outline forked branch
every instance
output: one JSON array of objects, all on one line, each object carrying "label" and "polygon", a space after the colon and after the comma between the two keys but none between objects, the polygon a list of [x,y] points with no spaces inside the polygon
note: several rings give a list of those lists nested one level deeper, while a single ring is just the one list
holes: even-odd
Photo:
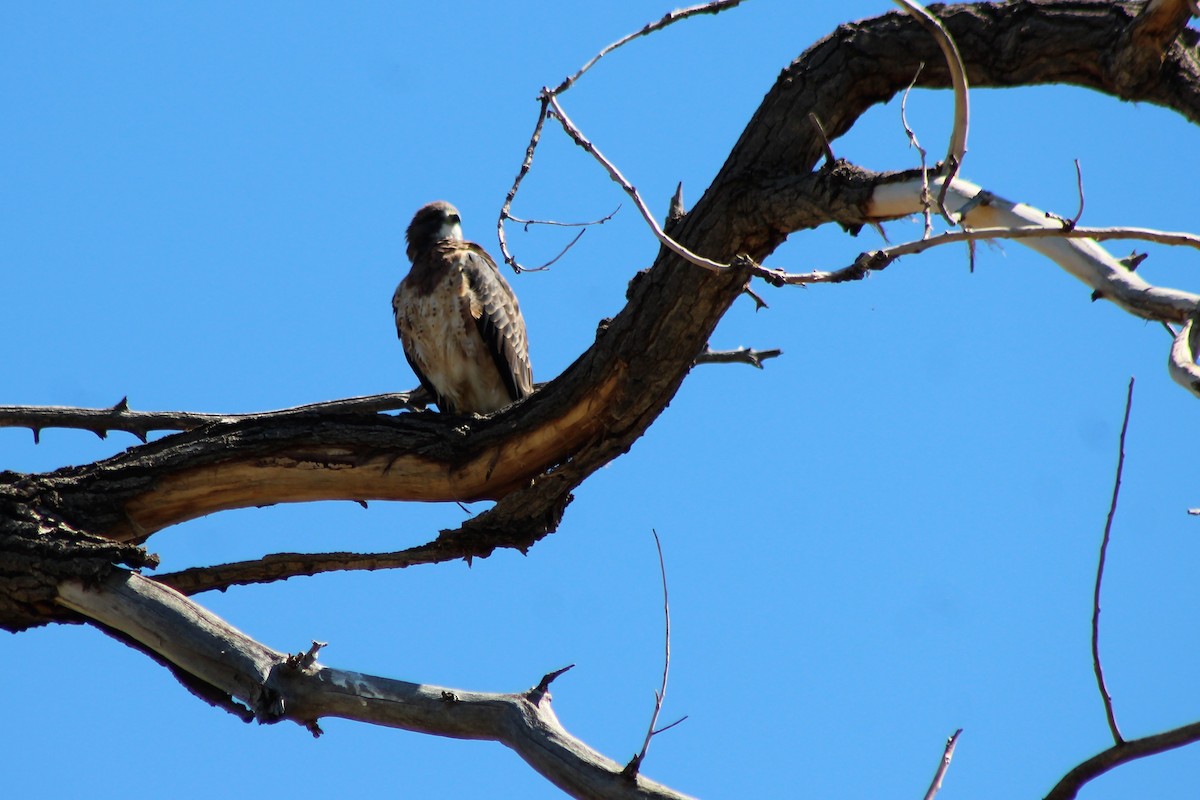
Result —
[{"label": "forked branch", "polygon": [[482,693],[400,681],[325,667],[316,662],[316,646],[297,658],[258,643],[182,595],[134,573],[119,570],[93,589],[70,581],[60,587],[59,603],[88,619],[120,632],[192,675],[245,705],[259,722],[294,721],[319,734],[318,720],[328,716],[453,738],[494,740],[509,747],[541,774],[572,797],[683,800],[685,796],[641,776],[624,776],[620,766],[569,734],[556,719],[547,688],[555,673],[548,674],[532,691],[509,694]]}]

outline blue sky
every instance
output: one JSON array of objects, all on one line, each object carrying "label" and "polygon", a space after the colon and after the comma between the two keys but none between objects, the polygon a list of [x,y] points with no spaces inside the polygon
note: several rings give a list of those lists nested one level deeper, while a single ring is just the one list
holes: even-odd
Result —
[{"label": "blue sky", "polygon": [[[578,665],[555,684],[555,710],[571,732],[621,762],[638,750],[661,673],[661,597],[652,528],[663,538],[672,601],[672,674],[663,719],[690,718],[653,742],[644,773],[696,796],[921,796],[949,733],[965,728],[942,797],[1040,797],[1069,768],[1110,743],[1088,655],[1092,578],[1112,482],[1127,380],[1137,377],[1124,480],[1104,591],[1101,646],[1119,720],[1130,738],[1200,718],[1195,698],[1200,546],[1194,471],[1174,463],[1199,445],[1196,402],[1166,376],[1166,332],[1089,298],[1089,289],[1014,243],[982,248],[972,275],[961,247],[907,259],[860,284],[760,291],[770,310],[737,303],[712,338],[713,347],[783,348],[762,372],[741,366],[699,367],[645,438],[581,487],[559,531],[529,553],[392,573],[327,575],[197,598],[236,626],[280,651],[327,640],[327,665],[467,689],[516,692],[566,663]],[[541,85],[557,83],[605,45],[671,9],[653,2],[529,3],[9,4],[0,9],[0,335],[5,342],[0,404],[111,405],[125,395],[134,409],[245,412],[414,387],[389,318],[391,290],[406,271],[402,229],[420,204],[442,197],[461,207],[467,235],[495,252],[495,217],[525,152]],[[320,741],[297,726],[249,727],[198,702],[158,666],[87,627],[53,627],[2,640],[0,708],[6,711],[5,783],[12,795],[125,797],[131,783],[191,799],[217,791],[461,797],[556,797],[558,792],[499,744],[449,741],[328,719]],[[562,100],[574,120],[626,173],[660,215],[679,180],[689,202],[700,195],[782,67],[839,23],[890,11],[889,2],[814,4],[754,0],[729,13],[685,22],[609,56]],[[1197,133],[1168,113],[1070,88],[974,92],[966,177],[1001,195],[1072,216],[1078,203],[1073,158],[1083,164],[1087,225],[1194,226],[1195,196],[1175,157]],[[625,197],[579,149],[549,127],[515,215],[592,220],[623,204],[614,221],[593,230],[550,271],[511,278],[528,322],[536,379],[550,380],[591,343],[597,322],[620,309],[627,281],[658,249]],[[464,518],[457,505],[336,504],[234,511],[171,528],[150,541],[168,570],[285,550],[391,550],[422,542]],[[0,430],[0,469],[45,470],[104,457],[136,443],[131,436],[50,430],[35,447],[28,431]],[[1087,800],[1194,797],[1198,747],[1117,770],[1084,790]],[[895,103],[875,110],[834,146],[838,154],[875,170],[913,166]],[[797,234],[767,262],[796,271],[843,266],[880,239],[824,230]],[[946,93],[916,92],[908,118],[931,153],[941,154],[949,125]],[[1193,253],[1156,248],[1141,270],[1153,284],[1194,288]],[[508,238],[526,264],[552,258],[570,233],[512,227]],[[919,224],[894,223],[891,241],[920,236]]]}]

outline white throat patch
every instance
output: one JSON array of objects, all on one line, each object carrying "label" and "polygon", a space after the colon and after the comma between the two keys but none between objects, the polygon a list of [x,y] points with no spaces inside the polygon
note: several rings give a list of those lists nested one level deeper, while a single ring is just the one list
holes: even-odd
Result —
[{"label": "white throat patch", "polygon": [[463,239],[463,235],[461,225],[458,221],[443,223],[438,232],[437,239],[448,239],[461,242]]}]

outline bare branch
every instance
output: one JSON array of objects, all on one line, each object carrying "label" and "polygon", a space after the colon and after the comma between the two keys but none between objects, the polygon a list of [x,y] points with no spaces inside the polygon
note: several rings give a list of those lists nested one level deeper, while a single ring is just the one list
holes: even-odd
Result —
[{"label": "bare branch", "polygon": [[1081,219],[1085,209],[1085,198],[1081,167],[1078,157],[1074,161],[1077,180],[1077,187],[1079,198],[1079,204],[1077,212],[1075,216],[1071,221],[1070,227],[1074,229],[1078,224]]},{"label": "bare branch", "polygon": [[620,204],[616,209],[603,217],[592,221],[580,222],[564,222],[552,220],[546,220],[524,219],[509,215],[507,218],[518,224],[523,225],[526,230],[533,225],[541,225],[563,227],[587,227],[601,225],[611,220],[620,209]]},{"label": "bare branch", "polygon": [[730,265],[717,262],[694,253],[664,233],[635,187],[623,175],[568,118],[554,95],[547,95],[553,116],[558,119],[564,130],[577,144],[590,154],[605,168],[611,179],[619,185],[631,198],[656,238],[666,247],[677,255],[693,264],[715,272],[728,270]]},{"label": "bare branch", "polygon": [[946,231],[927,239],[916,240],[860,254],[852,265],[833,271],[815,271],[807,273],[788,273],[758,265],[751,265],[751,273],[776,286],[843,282],[860,279],[869,271],[881,271],[903,256],[917,254],[937,246],[965,242],[969,244],[977,241],[999,239],[1023,240],[1054,239],[1099,241],[1117,239],[1137,239],[1172,245],[1197,247],[1200,237],[1191,234],[1140,228],[1077,228],[1067,231],[1059,227],[1019,226],[1011,227],[970,228],[964,230]]},{"label": "bare branch", "polygon": [[648,24],[638,31],[630,34],[604,48],[573,75],[566,78],[551,92],[554,96],[566,91],[587,71],[606,55],[633,40],[660,30],[677,21],[701,14],[716,14],[739,5],[743,0],[715,0],[713,2],[671,11],[655,22]]},{"label": "bare branch", "polygon": [[1131,377],[1128,386],[1124,415],[1119,442],[1119,452],[1111,503],[1107,516],[1101,544],[1094,588],[1091,628],[1091,647],[1093,666],[1107,721],[1115,743],[1120,746],[1124,741],[1117,724],[1110,694],[1107,688],[1103,673],[1099,649],[1099,622],[1101,589],[1108,545],[1118,500],[1125,456],[1125,443],[1130,415],[1135,378]]},{"label": "bare branch", "polygon": [[1064,229],[1069,231],[1074,229],[1078,224],[1084,212],[1085,201],[1081,167],[1078,159],[1074,159],[1074,163],[1077,180],[1077,190],[1079,198],[1079,206],[1076,214],[1072,219],[1067,219],[1059,215],[1049,211],[1045,212],[1047,219],[1054,219],[1061,223]]},{"label": "bare branch", "polygon": [[942,192],[939,196],[939,208],[949,224],[956,224],[945,208],[945,189],[956,176],[962,164],[967,148],[967,136],[969,121],[969,95],[965,65],[953,39],[940,20],[914,0],[893,0],[903,8],[931,33],[944,55],[951,80],[954,97],[954,121],[945,160],[942,165],[941,174],[945,179]]},{"label": "bare branch", "polygon": [[[656,531],[652,529],[657,551],[663,590],[664,631],[664,657],[662,678],[660,688],[655,694],[655,704],[641,750],[628,763],[622,771],[623,776],[631,778],[637,774],[646,756],[652,737],[661,731],[656,730],[657,721],[665,698],[670,666],[670,620],[669,599],[665,566],[660,539]],[[664,730],[674,726],[677,722],[663,729]]]},{"label": "bare branch", "polygon": [[539,98],[540,106],[538,117],[521,165],[512,185],[508,192],[498,216],[497,225],[497,233],[500,250],[504,261],[518,273],[524,270],[511,254],[508,248],[504,225],[505,220],[510,218],[510,210],[516,194],[523,180],[530,170],[536,149],[539,143],[547,114],[548,96],[544,87],[542,93]]},{"label": "bare branch", "polygon": [[1045,797],[1045,800],[1073,800],[1084,785],[1103,774],[1121,765],[1194,743],[1200,742],[1200,722],[1195,722],[1160,733],[1124,742],[1101,752],[1078,765],[1066,774]]},{"label": "bare branch", "polygon": [[110,430],[131,433],[146,442],[148,433],[155,431],[185,431],[216,423],[228,423],[263,416],[279,417],[323,413],[355,413],[370,414],[394,410],[424,408],[432,399],[422,387],[407,392],[362,396],[308,404],[279,410],[242,414],[225,414],[186,412],[143,412],[130,410],[126,398],[107,410],[53,406],[0,406],[0,427],[20,427],[33,429],[36,442],[42,429],[61,428],[92,431],[104,439]]},{"label": "bare branch", "polygon": [[744,347],[740,347],[733,350],[715,351],[707,347],[696,359],[696,364],[732,363],[744,363],[760,369],[764,368],[761,361],[782,356],[782,349],[756,350]]},{"label": "bare branch", "polygon": [[908,123],[907,116],[907,102],[910,94],[925,65],[922,61],[913,77],[912,81],[902,95],[900,106],[900,115],[903,128],[911,146],[918,150],[920,161],[920,172],[923,186],[922,191],[924,230],[923,238],[927,239],[931,237],[933,232],[931,208],[932,200],[929,191],[927,160],[927,151],[920,143],[915,133]]},{"label": "bare branch", "polygon": [[93,589],[69,580],[59,586],[59,604],[124,634],[202,681],[246,705],[260,723],[291,720],[319,732],[316,723],[321,717],[335,717],[453,738],[493,740],[505,744],[542,775],[574,798],[659,798],[681,800],[684,796],[641,776],[623,777],[620,766],[569,734],[557,720],[544,687],[560,672],[547,675],[533,692],[510,694],[473,692],[394,680],[302,662],[258,643],[182,595],[132,572],[117,570]]},{"label": "bare branch", "polygon": [[[1200,296],[1193,293],[1153,286],[1123,265],[1097,243],[1113,239],[1137,239],[1200,249],[1200,237],[1192,234],[1167,232],[1141,228],[1077,228],[1066,232],[1061,225],[1048,223],[1043,213],[1027,205],[1007,200],[964,180],[956,179],[949,190],[954,196],[951,206],[970,230],[947,232],[926,241],[910,243],[863,256],[853,265],[856,270],[880,268],[903,254],[920,252],[936,244],[983,239],[1016,239],[1055,262],[1066,271],[1130,313],[1148,319],[1183,323],[1200,302]],[[920,180],[916,178],[878,184],[867,207],[868,218],[876,220],[892,219],[920,212]],[[849,279],[835,273],[834,278]]]},{"label": "bare branch", "polygon": [[261,584],[336,571],[372,571],[386,569],[401,569],[416,565],[441,563],[454,560],[461,560],[473,554],[455,551],[436,541],[399,551],[383,553],[328,552],[324,553],[273,553],[257,559],[203,567],[196,567],[150,577],[157,582],[188,596],[212,590],[224,590],[232,586]]},{"label": "bare branch", "polygon": [[[715,0],[711,2],[670,12],[657,21],[648,24],[638,31],[628,35],[604,48],[578,71],[565,79],[552,90],[544,86],[539,96],[540,109],[533,133],[527,146],[523,162],[498,216],[497,229],[500,251],[505,262],[514,268],[515,272],[536,271],[521,266],[512,255],[508,248],[504,225],[505,219],[514,219],[510,214],[511,206],[520,185],[530,169],[546,118],[549,104],[558,95],[569,89],[586,72],[607,54],[635,39],[658,31],[677,21],[701,14],[716,14],[739,5],[743,0]],[[552,261],[538,269],[545,269]]]},{"label": "bare branch", "polygon": [[930,786],[925,795],[925,800],[933,800],[941,789],[944,778],[951,762],[957,741],[962,732],[960,727],[947,740],[943,755]]}]

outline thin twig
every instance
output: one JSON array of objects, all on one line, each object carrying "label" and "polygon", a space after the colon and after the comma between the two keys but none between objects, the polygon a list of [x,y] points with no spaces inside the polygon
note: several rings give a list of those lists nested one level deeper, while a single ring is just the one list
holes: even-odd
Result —
[{"label": "thin twig", "polygon": [[552,220],[546,220],[524,219],[509,215],[506,218],[518,224],[522,224],[527,232],[531,225],[540,225],[564,227],[587,227],[601,225],[611,220],[620,209],[620,203],[614,211],[599,219],[593,221],[581,222],[564,222]]},{"label": "thin twig", "polygon": [[569,119],[556,98],[550,94],[548,100],[552,114],[560,123],[567,134],[582,148],[594,157],[604,168],[614,182],[618,183],[634,202],[643,218],[650,227],[655,237],[666,247],[677,255],[693,264],[715,272],[729,269],[730,265],[717,262],[694,253],[665,234],[636,189],[624,176]]},{"label": "thin twig", "polygon": [[915,148],[919,153],[922,182],[921,202],[923,207],[924,231],[923,238],[929,238],[933,232],[931,208],[932,198],[929,191],[929,185],[927,163],[927,151],[920,143],[915,133],[907,121],[906,110],[908,98],[925,65],[922,61],[918,67],[911,82],[903,94],[900,106],[900,113],[902,125],[911,146]]},{"label": "thin twig", "polygon": [[[701,14],[716,14],[739,5],[743,0],[716,0],[708,3],[670,12],[655,22],[648,24],[638,31],[628,35],[604,48],[578,71],[565,79],[554,90],[544,86],[538,97],[540,105],[537,121],[529,142],[523,162],[498,216],[497,229],[500,251],[505,262],[517,272],[534,271],[521,266],[509,250],[504,229],[504,220],[512,218],[510,212],[514,198],[531,167],[535,151],[539,143],[549,104],[553,98],[571,88],[579,78],[607,54],[635,39],[662,29],[677,21]],[[538,269],[544,269],[548,264]]]},{"label": "thin twig", "polygon": [[1128,386],[1124,415],[1119,441],[1119,453],[1111,502],[1104,529],[1100,550],[1094,590],[1091,629],[1091,646],[1093,667],[1105,711],[1107,721],[1115,743],[1120,746],[1124,741],[1119,729],[1113,708],[1111,696],[1107,688],[1102,668],[1099,647],[1099,625],[1101,589],[1107,550],[1110,540],[1112,526],[1117,506],[1125,456],[1125,444],[1130,414],[1135,379],[1131,376]]},{"label": "thin twig", "polygon": [[699,14],[716,14],[739,5],[743,0],[715,0],[715,1],[683,9],[671,11],[658,20],[648,24],[641,29],[605,47],[574,74],[566,78],[551,93],[557,95],[567,90],[586,72],[602,58],[611,52],[633,40],[660,30],[677,21]]},{"label": "thin twig", "polygon": [[957,224],[944,206],[947,188],[960,169],[966,152],[969,121],[969,94],[965,66],[954,40],[939,19],[913,0],[893,0],[932,34],[944,55],[950,75],[954,98],[954,122],[945,159],[942,165],[942,174],[946,179],[938,198],[938,206],[944,218],[952,225]]},{"label": "thin twig", "polygon": [[[1079,206],[1076,214],[1072,219],[1067,219],[1051,212],[1044,212],[1047,218],[1058,220],[1065,230],[1073,230],[1078,224],[1084,212],[1085,200],[1080,161],[1076,158],[1074,163],[1077,179],[1077,189],[1079,200]],[[1131,270],[1136,268],[1136,264]]]},{"label": "thin twig", "polygon": [[[644,760],[651,740],[656,733],[661,732],[655,728],[665,698],[670,666],[670,618],[667,579],[661,543],[656,531],[652,529],[658,555],[663,593],[663,604],[665,625],[664,644],[664,658],[662,678],[660,688],[655,694],[654,708],[641,751],[631,759],[622,772],[623,777],[632,778],[637,774],[641,764]],[[682,721],[682,719],[661,729],[666,730]]]},{"label": "thin twig", "polygon": [[[551,220],[544,220],[524,219],[512,216],[503,210],[501,220],[507,219],[522,225],[526,231],[533,225],[542,225],[564,227],[579,227],[583,228],[557,255],[538,267],[525,267],[509,260],[506,239],[502,243],[502,252],[505,256],[506,261],[518,272],[538,272],[546,270],[564,256],[582,237],[588,227],[603,224],[613,218],[621,206],[619,205],[615,210],[602,218],[587,222],[563,222]],[[505,237],[501,227],[501,238]]]},{"label": "thin twig", "polygon": [[853,264],[835,271],[815,271],[807,273],[792,274],[752,263],[748,265],[754,275],[776,286],[842,282],[861,279],[867,272],[882,270],[902,256],[920,253],[933,247],[960,242],[972,242],[991,239],[1022,239],[1045,238],[1090,239],[1101,241],[1118,239],[1151,241],[1162,244],[1200,248],[1200,235],[1132,227],[1117,227],[1101,228],[1079,227],[1069,230],[1056,227],[1034,226],[1010,227],[972,228],[968,230],[946,231],[927,239],[916,240],[860,254]]},{"label": "thin twig", "polygon": [[1077,157],[1074,161],[1077,177],[1077,186],[1079,198],[1079,205],[1077,213],[1071,221],[1071,228],[1076,227],[1084,212],[1085,204],[1084,188],[1083,184],[1081,167],[1079,159]]},{"label": "thin twig", "polygon": [[563,249],[555,256],[538,267],[526,267],[513,264],[514,268],[519,272],[540,272],[546,270],[564,256],[582,237],[586,232],[586,228],[579,231]]},{"label": "thin twig", "polygon": [[509,212],[518,189],[531,167],[535,152],[539,142],[547,114],[548,102],[548,96],[544,87],[542,94],[539,98],[540,108],[536,124],[526,149],[525,157],[503,204],[498,217],[497,230],[500,249],[504,261],[518,273],[524,270],[512,255],[508,248],[504,226],[504,221],[510,217]]},{"label": "thin twig", "polygon": [[960,727],[948,738],[945,746],[943,755],[930,786],[925,796],[925,800],[933,800],[940,789],[941,789],[944,777],[950,765],[956,745],[958,739],[962,732]]},{"label": "thin twig", "polygon": [[808,117],[820,136],[828,165],[832,166],[837,161],[831,143],[823,126],[815,112],[810,111]]}]

